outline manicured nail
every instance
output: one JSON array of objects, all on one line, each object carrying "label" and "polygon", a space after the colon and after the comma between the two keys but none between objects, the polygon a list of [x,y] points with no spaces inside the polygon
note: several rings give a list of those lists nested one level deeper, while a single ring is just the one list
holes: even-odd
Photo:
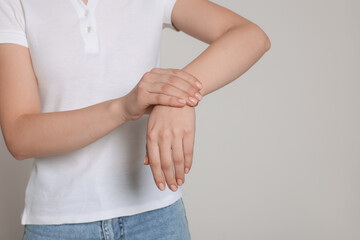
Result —
[{"label": "manicured nail", "polygon": [[199,100],[203,99],[202,98],[202,97],[198,92],[196,93],[195,94],[196,98]]},{"label": "manicured nail", "polygon": [[175,185],[171,185],[170,189],[171,187],[171,190],[176,191],[177,187]]},{"label": "manicured nail", "polygon": [[182,184],[182,180],[180,179],[178,179],[177,182],[180,187]]},{"label": "manicured nail", "polygon": [[190,101],[192,101],[195,105],[197,102],[197,100],[191,97],[189,97]]},{"label": "manicured nail", "polygon": [[187,102],[183,99],[178,99],[179,102],[185,104]]},{"label": "manicured nail", "polygon": [[202,88],[202,84],[200,82],[196,82],[196,85],[201,89]]},{"label": "manicured nail", "polygon": [[160,183],[159,186],[160,190],[162,190],[162,192],[165,188],[164,184],[162,183]]},{"label": "manicured nail", "polygon": [[185,173],[187,174],[189,172],[189,168],[185,168]]}]

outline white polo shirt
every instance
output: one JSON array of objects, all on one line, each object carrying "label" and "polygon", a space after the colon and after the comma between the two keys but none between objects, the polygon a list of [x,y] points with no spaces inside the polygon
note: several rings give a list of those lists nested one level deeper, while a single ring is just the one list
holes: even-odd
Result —
[{"label": "white polo shirt", "polygon": [[[176,0],[89,0],[87,6],[80,0],[0,0],[0,43],[13,43],[28,47],[39,86],[42,113],[73,110],[82,108],[125,95],[133,89],[144,73],[155,67],[160,67],[160,42],[163,29],[168,28],[177,31],[171,23],[171,12]],[[89,222],[135,214],[167,206],[179,199],[183,193],[182,185],[175,193],[168,188],[163,191],[159,190],[155,184],[150,167],[142,164],[145,155],[146,134],[148,115],[143,115],[140,119],[126,122],[102,138],[80,149],[63,154],[34,158],[32,170],[26,190],[25,205],[21,218],[21,224],[56,224]]]}]

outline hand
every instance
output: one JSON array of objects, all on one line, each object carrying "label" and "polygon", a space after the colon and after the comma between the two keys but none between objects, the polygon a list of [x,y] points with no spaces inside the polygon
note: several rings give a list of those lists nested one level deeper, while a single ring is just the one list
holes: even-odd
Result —
[{"label": "hand", "polygon": [[[134,120],[138,119],[144,114],[150,111],[149,108],[152,105],[161,105],[175,107],[183,107],[187,104],[194,107],[202,97],[199,91],[201,88],[201,82],[194,76],[180,69],[169,69],[153,68],[150,72],[146,72],[138,83],[128,94],[124,96],[125,112],[126,119]],[[179,102],[180,98],[184,102]]]},{"label": "hand", "polygon": [[[182,185],[185,181],[184,171],[186,174],[190,169],[192,164],[194,140],[195,134],[195,107],[185,106],[182,108],[175,108],[167,106],[155,105],[150,113],[148,121],[148,126],[146,143],[147,153],[144,159],[144,165],[150,165],[155,182],[160,190],[164,190],[166,185],[162,172],[163,172],[168,186],[171,190],[176,191],[179,185]],[[175,168],[175,175],[174,177],[173,164]]]}]

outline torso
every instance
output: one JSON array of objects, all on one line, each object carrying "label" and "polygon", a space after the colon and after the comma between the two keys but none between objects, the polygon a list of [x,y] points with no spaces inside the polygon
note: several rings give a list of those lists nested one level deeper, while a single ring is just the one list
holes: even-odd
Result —
[{"label": "torso", "polygon": [[[160,41],[163,27],[170,27],[171,8],[176,0],[80,0],[59,1],[53,0],[1,0],[0,3],[15,5],[11,11],[19,11],[13,18],[14,23],[18,24],[18,18],[23,8],[24,14],[22,20],[26,26],[26,34],[33,66],[38,82],[42,113],[75,110],[123,96],[134,88],[144,73],[160,65]],[[166,206],[180,198],[182,194],[182,186],[175,193],[170,190],[159,191],[154,182],[151,170],[148,166],[144,166],[142,160],[146,153],[146,135],[148,114],[139,119],[124,123],[100,139],[82,148],[68,153],[34,158],[34,163],[26,191],[25,206],[22,217],[22,224],[55,224],[87,222],[134,214]],[[4,30],[11,12],[6,16],[0,10],[0,24]]]}]

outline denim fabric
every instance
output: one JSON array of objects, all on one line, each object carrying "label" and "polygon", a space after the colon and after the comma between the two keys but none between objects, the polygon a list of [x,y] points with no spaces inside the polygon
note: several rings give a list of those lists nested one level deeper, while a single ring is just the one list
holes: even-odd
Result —
[{"label": "denim fabric", "polygon": [[182,198],[180,199],[166,207],[161,208],[133,215],[114,218],[92,222],[54,225],[44,225],[26,224],[24,231],[23,240],[191,240],[184,204]]}]

